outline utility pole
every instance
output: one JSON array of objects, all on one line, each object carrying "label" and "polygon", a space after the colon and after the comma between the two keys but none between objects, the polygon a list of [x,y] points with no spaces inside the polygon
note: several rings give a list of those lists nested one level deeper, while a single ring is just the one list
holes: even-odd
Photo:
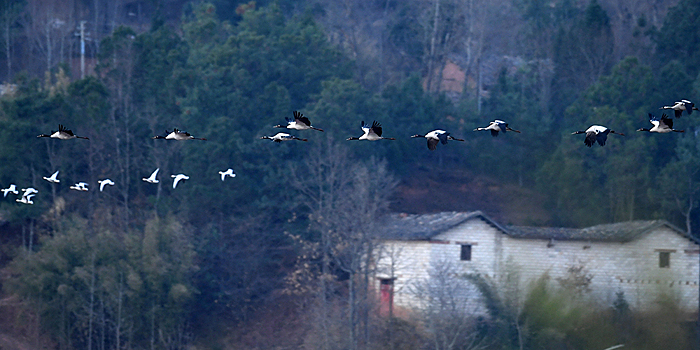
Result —
[{"label": "utility pole", "polygon": [[80,52],[81,56],[80,61],[81,74],[81,78],[82,80],[85,76],[85,25],[86,21],[80,21],[80,28],[79,26],[80,34]]}]

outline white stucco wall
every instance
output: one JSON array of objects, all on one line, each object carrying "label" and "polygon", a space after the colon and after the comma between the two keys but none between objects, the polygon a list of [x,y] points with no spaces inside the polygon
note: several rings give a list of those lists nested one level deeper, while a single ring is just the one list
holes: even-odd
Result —
[{"label": "white stucco wall", "polygon": [[[611,305],[619,291],[623,292],[628,303],[635,309],[648,309],[654,307],[659,297],[665,295],[673,297],[685,311],[694,312],[698,309],[698,271],[699,262],[698,245],[669,228],[663,226],[631,242],[619,243],[572,241],[555,241],[553,247],[548,247],[549,240],[511,238],[482,219],[474,218],[437,236],[431,241],[386,241],[377,263],[377,278],[394,277],[394,304],[399,307],[411,308],[420,307],[420,300],[416,297],[415,286],[430,280],[430,271],[436,271],[436,267],[449,267],[455,276],[478,273],[493,283],[503,284],[507,275],[513,275],[514,269],[519,279],[519,291],[524,294],[529,283],[547,273],[555,285],[559,279],[571,278],[570,266],[583,266],[582,273],[592,277],[588,297],[604,306]],[[455,294],[464,299],[469,308],[483,312],[483,308],[474,307],[474,302],[480,299],[476,288],[462,285],[455,288]],[[472,244],[472,261],[460,261],[461,244]],[[670,251],[670,268],[659,268],[659,251]]]},{"label": "white stucco wall", "polygon": [[[592,277],[589,296],[604,305],[611,305],[618,291],[623,291],[628,304],[637,309],[648,309],[654,307],[659,297],[664,294],[677,300],[683,309],[691,311],[698,309],[698,261],[697,245],[669,228],[663,227],[634,241],[625,243],[610,243],[575,241],[555,241],[553,246],[548,248],[546,240],[515,239],[506,237],[504,245],[506,253],[519,268],[521,279],[524,283],[540,277],[546,271],[553,280],[570,278],[569,268],[573,266],[583,266],[582,272]],[[670,268],[659,268],[659,250],[672,251]]]},{"label": "white stucco wall", "polygon": [[[485,313],[483,305],[480,300],[480,293],[472,283],[461,278],[454,278],[461,275],[478,273],[487,276],[493,275],[498,268],[501,254],[500,239],[494,236],[495,229],[483,220],[469,220],[469,221],[435,237],[432,241],[386,241],[380,252],[377,264],[377,279],[394,277],[394,304],[400,307],[413,308],[420,307],[425,298],[421,297],[427,288],[451,290],[454,298],[461,301],[462,305],[473,313]],[[461,244],[472,244],[472,259],[468,261],[460,261]],[[453,278],[440,286],[431,275],[449,273]]]}]

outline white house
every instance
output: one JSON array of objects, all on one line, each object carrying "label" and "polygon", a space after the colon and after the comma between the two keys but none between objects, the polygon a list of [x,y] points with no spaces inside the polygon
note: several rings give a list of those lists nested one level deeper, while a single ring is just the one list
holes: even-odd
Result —
[{"label": "white house", "polygon": [[698,282],[700,259],[700,242],[664,220],[626,222],[601,225],[581,229],[502,226],[482,213],[476,212],[450,212],[422,215],[394,214],[387,216],[379,225],[379,247],[376,260],[377,288],[381,290],[383,307],[390,303],[398,309],[411,309],[420,308],[426,292],[446,282],[445,276],[456,283],[447,287],[448,294],[466,301],[464,305],[479,312],[479,292],[470,281],[463,279],[464,275],[481,276],[500,292],[506,289],[514,290],[522,298],[527,291],[528,284],[547,273],[553,283],[570,288],[605,306],[611,305],[619,292],[623,292],[626,300],[633,309],[651,309],[662,294],[675,299],[683,310],[694,313],[698,310]]}]

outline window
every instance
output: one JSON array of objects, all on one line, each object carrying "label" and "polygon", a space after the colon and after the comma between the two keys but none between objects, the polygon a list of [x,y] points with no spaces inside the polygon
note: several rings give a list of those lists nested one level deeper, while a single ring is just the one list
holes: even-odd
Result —
[{"label": "window", "polygon": [[393,285],[393,279],[389,278],[382,278],[381,280],[380,278],[380,283],[382,286],[389,285]]},{"label": "window", "polygon": [[659,267],[662,268],[670,268],[670,252],[659,252]]},{"label": "window", "polygon": [[461,248],[460,260],[465,261],[471,261],[471,257],[472,245],[470,244],[463,244],[462,243]]}]

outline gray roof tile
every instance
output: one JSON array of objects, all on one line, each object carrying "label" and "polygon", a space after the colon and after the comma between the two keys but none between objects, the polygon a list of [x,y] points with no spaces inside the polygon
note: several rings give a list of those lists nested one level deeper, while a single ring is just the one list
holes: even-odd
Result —
[{"label": "gray roof tile", "polygon": [[604,224],[578,229],[571,228],[539,227],[507,226],[508,233],[512,238],[540,239],[569,240],[611,242],[628,242],[640,237],[654,229],[665,226],[690,239],[697,243],[697,240],[680,229],[663,220],[638,220],[608,224]]},{"label": "gray roof tile", "polygon": [[473,218],[479,218],[497,229],[513,238],[530,239],[542,239],[547,240],[552,239],[561,241],[569,240],[613,242],[627,242],[635,239],[661,226],[665,226],[696,243],[700,244],[699,240],[664,220],[655,220],[645,221],[641,220],[599,225],[583,228],[538,227],[516,226],[503,227],[478,210],[473,212],[445,212],[433,214],[423,214],[419,215],[400,213],[396,213],[385,216],[379,223],[379,238],[389,240],[428,240]]},{"label": "gray roof tile", "polygon": [[383,239],[408,240],[428,240],[435,236],[461,224],[473,218],[477,217],[481,218],[498,229],[505,232],[505,229],[479,211],[472,212],[444,212],[433,214],[422,214],[418,215],[414,214],[396,213],[390,214],[384,217],[379,223],[379,237]]}]

